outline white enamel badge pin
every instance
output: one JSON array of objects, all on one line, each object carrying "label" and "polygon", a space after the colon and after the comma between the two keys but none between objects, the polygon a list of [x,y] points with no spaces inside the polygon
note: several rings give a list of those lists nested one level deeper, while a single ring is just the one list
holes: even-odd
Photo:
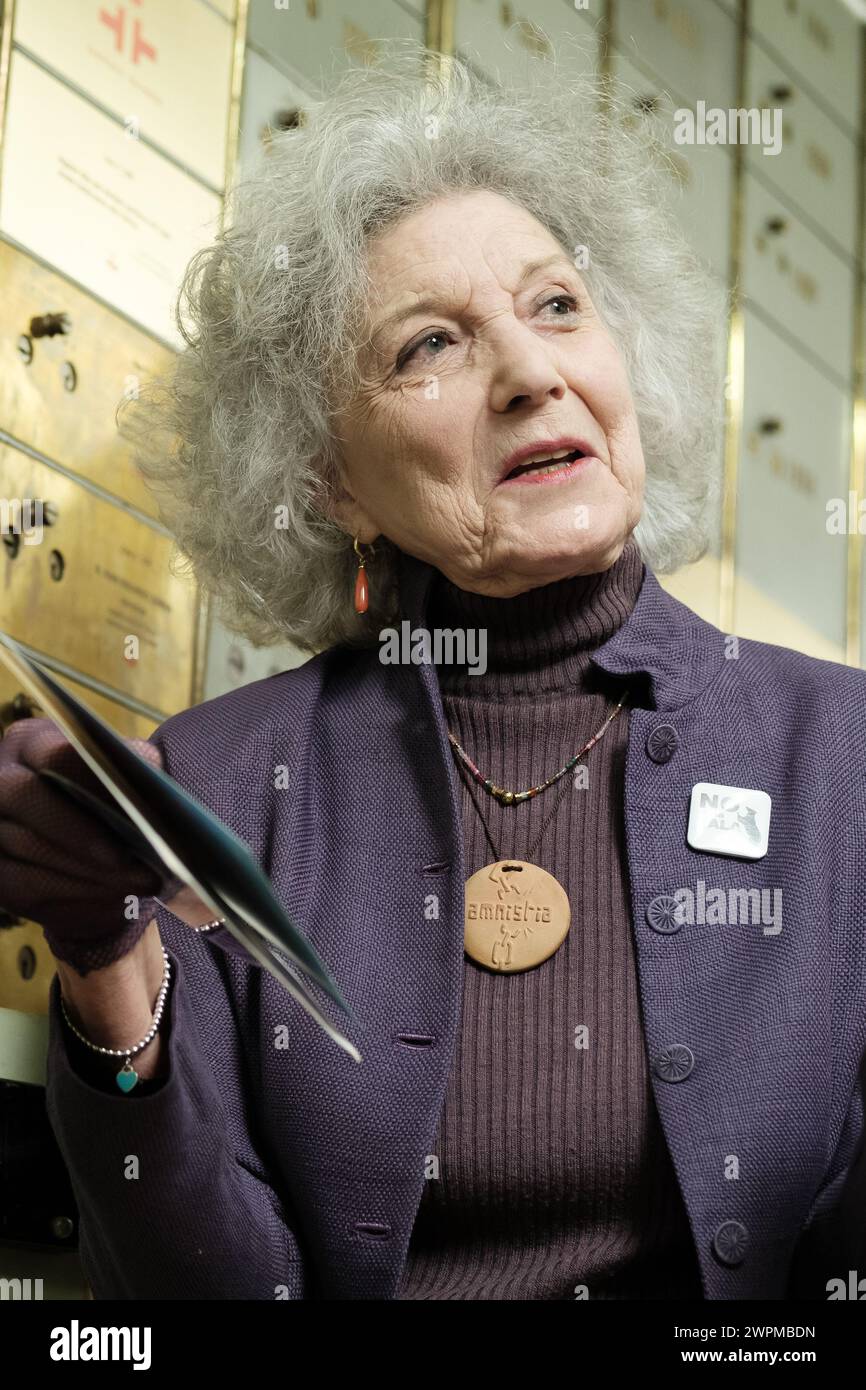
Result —
[{"label": "white enamel badge pin", "polygon": [[760,790],[700,782],[692,788],[687,836],[687,844],[693,848],[719,854],[752,859],[762,858],[767,854],[772,797]]}]

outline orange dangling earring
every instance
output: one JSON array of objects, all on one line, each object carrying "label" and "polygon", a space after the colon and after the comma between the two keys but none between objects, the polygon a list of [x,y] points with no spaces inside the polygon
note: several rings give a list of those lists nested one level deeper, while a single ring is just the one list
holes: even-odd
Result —
[{"label": "orange dangling earring", "polygon": [[[369,585],[365,567],[366,559],[359,548],[357,536],[354,541],[354,549],[359,561],[356,579],[354,600],[355,610],[358,614],[363,614],[368,610],[369,602]],[[370,554],[375,553],[372,546],[370,546]]]}]

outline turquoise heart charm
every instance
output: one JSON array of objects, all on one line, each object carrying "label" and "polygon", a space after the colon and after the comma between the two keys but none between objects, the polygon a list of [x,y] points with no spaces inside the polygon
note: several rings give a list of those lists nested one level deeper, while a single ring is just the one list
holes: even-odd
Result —
[{"label": "turquoise heart charm", "polygon": [[136,1084],[139,1078],[137,1072],[127,1063],[116,1075],[116,1080],[119,1087],[124,1093],[129,1093]]}]

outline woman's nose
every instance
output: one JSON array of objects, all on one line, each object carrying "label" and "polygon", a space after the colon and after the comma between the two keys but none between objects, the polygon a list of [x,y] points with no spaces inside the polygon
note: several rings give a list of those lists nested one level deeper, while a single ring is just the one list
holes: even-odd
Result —
[{"label": "woman's nose", "polygon": [[566,383],[556,362],[553,350],[530,329],[518,324],[500,327],[490,347],[494,364],[491,385],[491,401],[493,408],[502,411],[514,408],[516,403],[542,404],[549,396],[560,400],[566,392]]}]

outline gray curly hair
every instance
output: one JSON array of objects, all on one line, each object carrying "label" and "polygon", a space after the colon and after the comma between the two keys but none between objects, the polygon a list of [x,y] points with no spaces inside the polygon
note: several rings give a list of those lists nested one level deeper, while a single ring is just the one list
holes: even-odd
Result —
[{"label": "gray curly hair", "polygon": [[369,282],[364,253],[371,236],[444,193],[484,188],[526,207],[572,257],[577,246],[590,248],[583,277],[597,310],[615,337],[629,374],[647,467],[644,512],[635,534],[648,565],[663,573],[700,558],[708,546],[718,493],[718,456],[723,397],[718,341],[725,294],[699,262],[664,203],[667,183],[660,139],[626,118],[627,96],[599,78],[578,80],[547,65],[540,79],[495,87],[457,58],[436,66],[415,40],[393,39],[383,45],[376,65],[347,69],[299,127],[276,135],[261,165],[230,194],[225,230],[187,266],[174,315],[185,344],[165,373],[119,407],[118,424],[179,548],[173,567],[192,574],[218,605],[225,625],[260,647],[286,641],[312,653],[338,642],[367,645],[397,617],[397,546],[380,535],[371,564],[371,610],[361,618],[350,601],[356,568],[353,541],[329,514],[338,483],[332,412],[358,390]]}]

